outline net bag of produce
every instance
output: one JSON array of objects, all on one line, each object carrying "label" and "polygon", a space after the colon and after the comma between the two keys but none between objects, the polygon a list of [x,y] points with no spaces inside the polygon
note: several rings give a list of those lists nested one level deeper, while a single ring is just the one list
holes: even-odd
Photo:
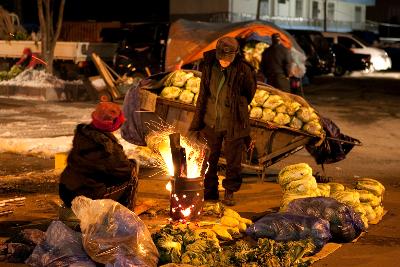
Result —
[{"label": "net bag of produce", "polygon": [[333,240],[340,242],[349,242],[353,240],[361,234],[361,232],[365,230],[363,221],[361,219],[360,215],[347,205],[343,204],[332,198],[322,197],[312,197],[310,198],[304,198],[291,201],[287,208],[287,212],[300,215],[307,215],[322,219],[329,221],[330,227],[330,231]]},{"label": "net bag of produce", "polygon": [[282,213],[278,213],[268,214],[247,228],[246,233],[249,236],[255,239],[262,238],[267,238],[279,241],[296,241],[311,238],[313,241],[316,247],[313,253],[319,252],[331,237],[329,229],[329,222],[323,219],[304,215],[298,215],[284,212]]},{"label": "net bag of produce", "polygon": [[46,232],[46,236],[45,240],[36,246],[30,257],[25,262],[30,266],[40,267],[44,266],[49,267],[65,267],[70,266],[91,267],[95,267],[96,265],[88,256],[82,246],[82,237],[80,233],[74,231],[60,221],[53,221],[48,228]]},{"label": "net bag of produce", "polygon": [[109,199],[92,200],[83,196],[79,196],[72,201],[72,210],[80,221],[80,226],[83,237],[83,245],[87,253],[94,261],[105,264],[115,264],[122,261],[127,261],[135,263],[135,266],[157,266],[158,260],[158,251],[146,226],[136,214],[117,202]]}]

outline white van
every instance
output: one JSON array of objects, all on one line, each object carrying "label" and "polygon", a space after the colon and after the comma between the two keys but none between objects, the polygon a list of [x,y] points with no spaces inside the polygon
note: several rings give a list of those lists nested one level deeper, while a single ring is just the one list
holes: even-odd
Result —
[{"label": "white van", "polygon": [[392,68],[392,63],[390,58],[384,50],[373,47],[370,46],[360,39],[359,38],[348,33],[324,32],[322,32],[323,36],[327,39],[329,43],[333,43],[340,44],[357,54],[366,54],[371,56],[370,60],[372,64],[374,70],[386,70]]}]

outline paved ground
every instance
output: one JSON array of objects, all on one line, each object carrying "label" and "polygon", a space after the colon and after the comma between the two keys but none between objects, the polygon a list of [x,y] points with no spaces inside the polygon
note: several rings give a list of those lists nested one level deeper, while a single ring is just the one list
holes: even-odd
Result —
[{"label": "paved ground", "polygon": [[[317,78],[312,86],[305,87],[306,97],[323,115],[330,118],[339,125],[343,132],[360,139],[364,146],[355,148],[344,161],[326,166],[327,174],[335,181],[351,184],[358,177],[371,177],[379,179],[386,187],[384,205],[389,211],[380,224],[370,227],[367,234],[354,244],[346,244],[333,254],[318,262],[313,266],[398,266],[396,259],[400,254],[400,228],[399,223],[400,183],[398,179],[400,172],[400,146],[398,142],[400,135],[400,85],[398,74],[384,74],[375,77],[361,76],[340,78],[328,77]],[[8,217],[0,217],[0,235],[7,235],[5,229],[16,230],[16,224],[23,225],[30,224],[37,225],[56,217],[58,200],[56,192],[57,175],[50,171],[53,160],[2,153],[0,157],[0,200],[20,193],[27,197],[26,206],[15,207],[15,213]],[[25,136],[37,136],[39,132],[41,137],[49,135],[56,138],[67,133],[72,134],[74,122],[87,120],[91,104],[39,104],[35,102],[0,100],[0,139],[13,138],[13,131],[20,133],[28,125]],[[281,196],[279,186],[274,183],[260,183],[255,177],[247,178],[242,190],[237,194],[238,203],[237,210],[248,216],[253,216],[278,207]],[[141,173],[142,180],[140,186],[140,198],[155,198],[165,205],[169,194],[164,190],[165,181],[149,180],[147,173]],[[308,162],[316,171],[321,171],[307,152],[303,150],[271,167],[269,171],[271,179],[285,165],[301,162]],[[51,118],[51,129],[40,127],[35,123],[29,123],[32,117],[41,118],[45,121]],[[78,114],[82,113],[81,117],[72,116],[67,114]],[[11,109],[14,113],[14,118],[9,114]],[[18,134],[18,138],[24,138],[23,134]],[[35,127],[35,131],[31,131],[31,126]]]}]

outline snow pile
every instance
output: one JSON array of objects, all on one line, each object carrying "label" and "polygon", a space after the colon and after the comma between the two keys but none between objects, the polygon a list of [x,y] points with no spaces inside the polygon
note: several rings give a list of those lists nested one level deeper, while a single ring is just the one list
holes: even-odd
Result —
[{"label": "snow pile", "polygon": [[51,88],[64,88],[66,84],[74,84],[79,85],[84,83],[80,80],[74,81],[65,81],[60,79],[55,76],[48,73],[42,70],[27,69],[25,70],[17,76],[12,79],[5,81],[0,81],[0,85],[9,85],[25,87]]}]

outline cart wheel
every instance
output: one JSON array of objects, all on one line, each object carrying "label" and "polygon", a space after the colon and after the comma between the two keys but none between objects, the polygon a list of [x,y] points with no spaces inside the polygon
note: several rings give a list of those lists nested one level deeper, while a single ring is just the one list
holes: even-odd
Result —
[{"label": "cart wheel", "polygon": [[113,100],[112,97],[107,91],[104,90],[98,93],[99,101],[102,102],[111,102]]}]

